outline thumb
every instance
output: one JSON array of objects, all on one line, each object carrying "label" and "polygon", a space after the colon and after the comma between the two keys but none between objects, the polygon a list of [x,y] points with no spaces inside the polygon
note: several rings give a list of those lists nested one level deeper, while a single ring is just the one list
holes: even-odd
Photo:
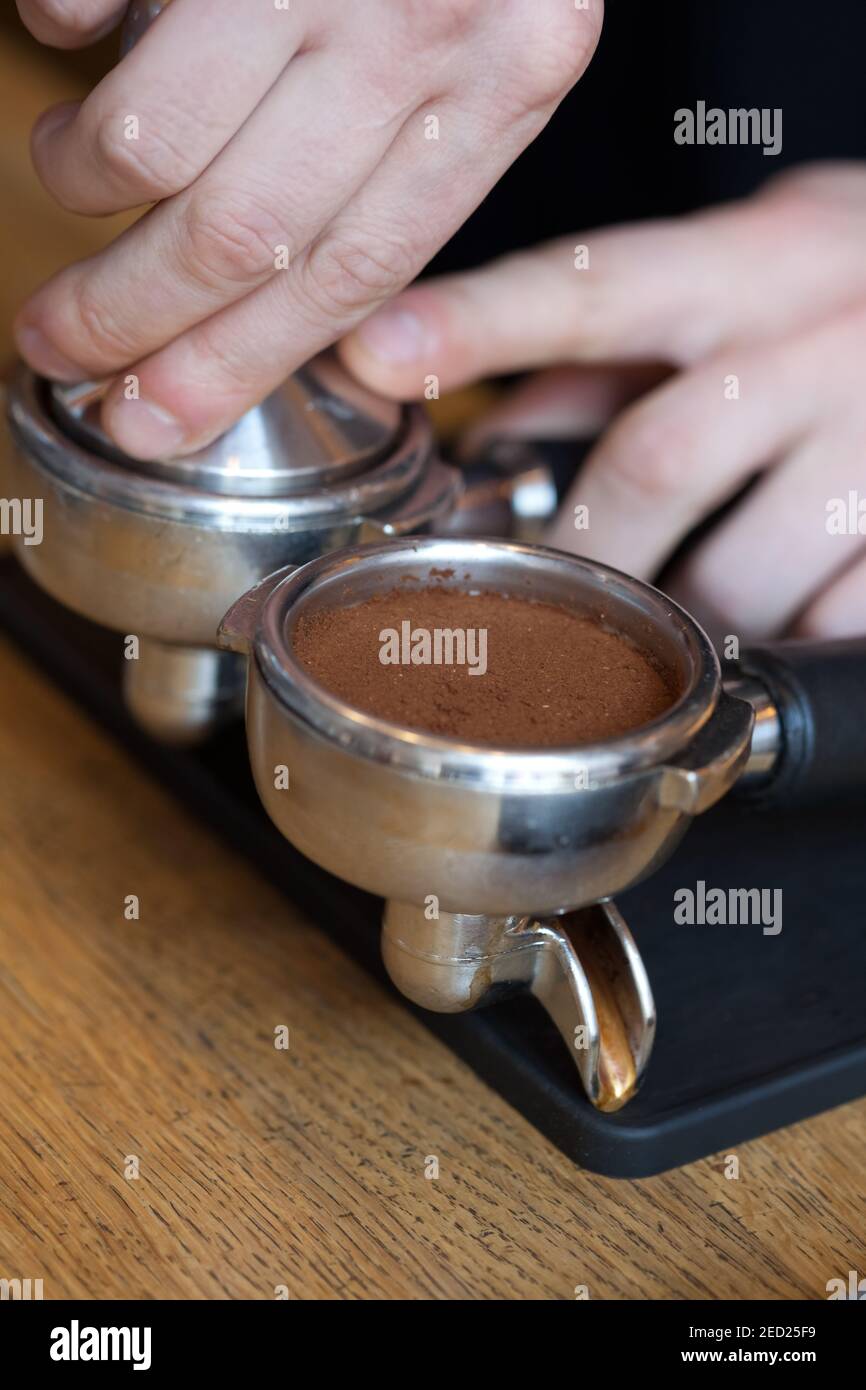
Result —
[{"label": "thumb", "polygon": [[563,282],[573,274],[571,243],[562,242],[502,258],[476,271],[424,281],[412,287],[372,315],[342,341],[338,350],[347,367],[366,384],[387,395],[408,398],[423,396],[433,375],[444,392],[483,377],[561,362],[574,356],[574,301],[563,292]]}]

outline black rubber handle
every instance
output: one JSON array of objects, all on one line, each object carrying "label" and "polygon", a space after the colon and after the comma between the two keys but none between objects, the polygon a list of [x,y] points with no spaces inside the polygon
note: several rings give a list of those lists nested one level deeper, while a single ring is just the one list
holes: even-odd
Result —
[{"label": "black rubber handle", "polygon": [[866,637],[841,641],[790,641],[751,648],[739,659],[739,672],[757,677],[768,690],[778,710],[782,727],[781,757],[765,785],[749,788],[745,794],[767,805],[783,806],[829,798],[854,798],[866,801]]}]

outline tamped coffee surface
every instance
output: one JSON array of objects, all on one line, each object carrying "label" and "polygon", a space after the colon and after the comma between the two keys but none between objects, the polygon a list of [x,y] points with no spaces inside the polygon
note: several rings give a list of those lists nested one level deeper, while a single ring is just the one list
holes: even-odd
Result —
[{"label": "tamped coffee surface", "polygon": [[494,593],[476,593],[433,585],[418,589],[391,589],[352,606],[330,608],[299,617],[293,636],[294,653],[316,681],[356,709],[416,731],[502,748],[576,746],[620,735],[658,717],[670,707],[677,696],[650,658],[621,636],[607,631],[594,621],[560,606]]}]

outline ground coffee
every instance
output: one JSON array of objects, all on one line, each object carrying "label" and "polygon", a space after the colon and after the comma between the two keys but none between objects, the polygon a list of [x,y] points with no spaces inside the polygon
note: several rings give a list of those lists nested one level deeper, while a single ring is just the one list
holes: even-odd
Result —
[{"label": "ground coffee", "polygon": [[573,746],[615,736],[652,720],[671,706],[676,694],[650,659],[624,638],[563,607],[497,593],[473,593],[435,585],[419,589],[394,589],[349,607],[330,608],[298,618],[292,643],[297,657],[320,684],[359,710],[415,730],[503,748]]}]

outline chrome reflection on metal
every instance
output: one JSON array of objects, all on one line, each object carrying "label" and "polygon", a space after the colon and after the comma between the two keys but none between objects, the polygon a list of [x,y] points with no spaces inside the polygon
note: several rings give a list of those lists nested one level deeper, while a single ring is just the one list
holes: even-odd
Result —
[{"label": "chrome reflection on metal", "polygon": [[[592,1103],[614,1109],[633,1093],[646,1066],[655,1023],[651,994],[637,951],[610,899],[653,871],[676,846],[692,818],[731,788],[748,760],[754,714],[749,704],[724,692],[716,654],[696,622],[661,593],[606,566],[518,542],[418,537],[326,555],[301,569],[272,576],[232,606],[220,627],[224,646],[249,655],[247,730],[251,761],[261,800],[280,831],[308,858],[338,876],[387,900],[383,952],[399,987],[429,1008],[470,1008],[516,986],[531,990],[543,1002],[567,1041]],[[651,649],[681,694],[665,716],[619,738],[575,749],[494,749],[426,735],[360,713],[315,683],[293,655],[292,635],[299,616],[333,604],[350,605],[399,582],[425,584],[435,569],[438,584],[479,587],[567,605]],[[289,767],[291,790],[275,790],[273,768]],[[588,1045],[575,1049],[576,1029]]]},{"label": "chrome reflection on metal", "polygon": [[296,372],[208,447],[181,458],[133,463],[120,452],[101,427],[100,410],[106,383],[49,386],[47,407],[65,435],[91,451],[147,475],[202,490],[236,496],[289,496],[366,472],[396,449],[404,421],[398,404],[381,399],[356,384],[331,357],[320,357]]},{"label": "chrome reflection on metal", "polygon": [[176,746],[193,745],[203,740],[237,715],[244,705],[245,671],[231,654],[212,648],[183,646],[143,638],[137,652],[123,662],[123,690],[127,706],[140,725],[162,742]]},{"label": "chrome reflection on metal", "polygon": [[769,692],[760,680],[750,675],[743,675],[725,679],[725,689],[729,694],[749,703],[754,712],[755,720],[749,758],[742,775],[744,781],[753,782],[762,781],[769,777],[775,769],[782,751],[782,726],[778,710]]},{"label": "chrome reflection on metal", "polygon": [[498,1002],[513,993],[528,990],[542,1003],[572,1053],[587,1096],[598,1109],[609,1112],[620,1109],[638,1090],[650,1056],[655,1032],[655,1009],[649,980],[628,928],[612,901],[546,920],[443,913],[432,929],[424,908],[392,901],[385,905],[381,952],[391,980],[404,995],[420,1006],[436,1012],[458,1012]]}]

